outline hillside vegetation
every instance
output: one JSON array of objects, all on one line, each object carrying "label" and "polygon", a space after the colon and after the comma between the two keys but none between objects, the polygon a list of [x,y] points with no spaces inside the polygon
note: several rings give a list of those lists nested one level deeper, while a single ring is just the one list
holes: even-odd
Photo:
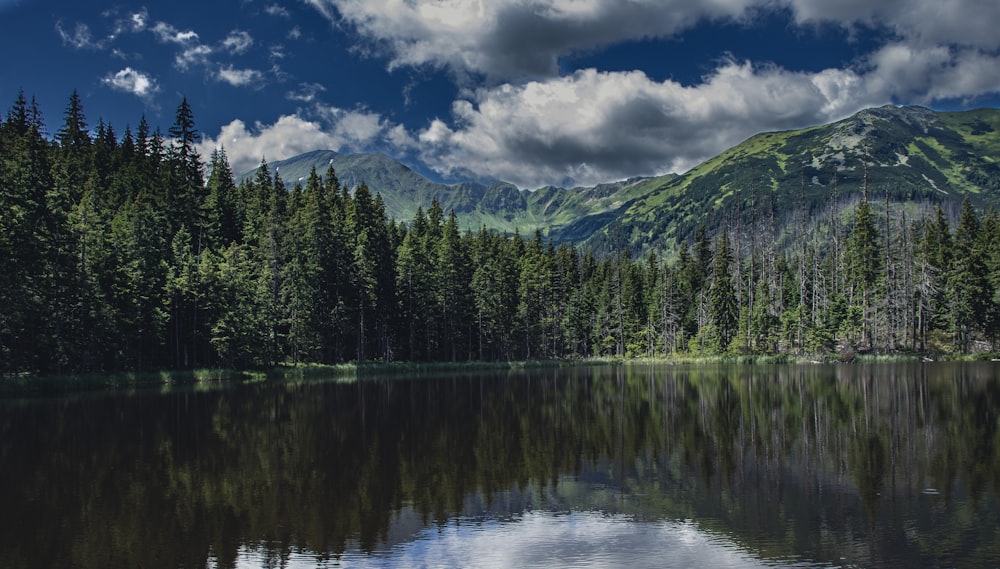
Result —
[{"label": "hillside vegetation", "polygon": [[[44,136],[40,110],[21,97],[11,106],[0,128],[0,374],[262,367],[298,362],[519,360],[587,357],[724,356],[879,353],[963,354],[997,349],[1000,338],[1000,220],[993,210],[982,212],[969,185],[955,221],[940,206],[914,217],[907,207],[875,207],[889,195],[871,190],[838,215],[797,220],[800,238],[781,241],[782,229],[754,195],[745,209],[760,223],[743,226],[735,216],[712,226],[699,222],[692,239],[680,239],[675,257],[650,253],[635,261],[624,246],[602,256],[585,247],[545,239],[540,230],[526,238],[494,231],[463,231],[456,208],[448,212],[436,198],[404,222],[388,216],[387,199],[361,182],[351,190],[328,161],[325,173],[312,168],[291,190],[266,164],[238,184],[222,151],[214,153],[207,170],[196,150],[198,136],[190,106],[183,100],[166,138],[143,122],[119,135],[103,121],[90,133],[79,97],[74,93],[53,141]],[[608,205],[647,186],[669,192],[701,179],[691,174],[682,178],[601,186],[578,193]],[[562,189],[543,189],[532,195],[557,213],[574,207]],[[703,196],[713,212],[741,199],[736,189]],[[991,131],[968,120],[955,127],[992,145]],[[878,167],[862,162],[860,188],[876,186]],[[790,134],[758,139],[786,149]],[[612,212],[637,211],[641,202],[628,200]]]},{"label": "hillside vegetation", "polygon": [[924,216],[940,205],[953,221],[966,195],[978,209],[996,205],[1000,194],[1000,112],[994,108],[948,113],[923,108],[890,106],[867,110],[832,124],[791,131],[759,134],[682,174],[633,179],[586,188],[545,187],[535,190],[521,190],[502,182],[485,185],[473,182],[438,184],[382,154],[340,154],[321,150],[271,164],[290,186],[304,179],[312,167],[322,172],[332,165],[347,187],[364,182],[384,199],[390,217],[410,220],[420,206],[426,210],[435,198],[446,211],[455,210],[462,229],[486,229],[529,235],[537,230],[557,242],[573,242],[605,254],[624,248],[637,258],[651,251],[673,257],[682,241],[692,240],[699,225],[705,223],[714,236],[725,226],[737,234],[763,224],[776,224],[781,243],[800,231],[803,219],[810,232],[832,215],[849,219],[861,198],[866,169],[870,198],[883,202],[887,194],[891,209]]},{"label": "hillside vegetation", "polygon": [[891,204],[910,204],[910,211],[928,212],[938,205],[955,214],[966,195],[976,207],[995,206],[1000,195],[1000,110],[990,109],[942,114],[922,107],[887,107],[866,110],[836,123],[799,130],[759,134],[677,177],[649,180],[637,193],[643,194],[587,243],[605,248],[611,237],[623,232],[634,251],[659,250],[675,251],[681,241],[690,240],[701,222],[712,228],[750,226],[774,222],[780,232],[798,232],[800,217],[810,223],[840,214],[844,207],[858,204],[866,185],[871,200],[888,198]]}]

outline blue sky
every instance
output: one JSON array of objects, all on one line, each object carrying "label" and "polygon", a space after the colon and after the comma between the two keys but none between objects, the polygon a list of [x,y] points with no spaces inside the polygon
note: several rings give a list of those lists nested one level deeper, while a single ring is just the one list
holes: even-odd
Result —
[{"label": "blue sky", "polygon": [[91,127],[101,118],[121,132],[143,116],[166,131],[182,96],[189,97],[206,152],[223,144],[236,172],[321,147],[342,152],[382,151],[437,179],[507,180],[523,187],[588,185],[634,176],[681,172],[758,132],[804,127],[844,118],[863,108],[887,104],[917,104],[948,110],[1000,105],[1000,2],[993,0],[245,0],[106,3],[57,0],[0,0],[0,108],[8,109],[21,89],[39,101],[50,133],[58,129],[70,92],[78,89]]}]

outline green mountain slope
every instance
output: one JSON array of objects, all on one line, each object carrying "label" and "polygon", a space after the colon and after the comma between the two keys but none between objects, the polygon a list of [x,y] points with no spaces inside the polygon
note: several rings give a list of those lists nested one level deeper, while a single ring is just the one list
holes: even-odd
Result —
[{"label": "green mountain slope", "polygon": [[318,150],[270,165],[289,185],[304,179],[314,166],[321,175],[332,165],[341,181],[351,187],[363,182],[384,198],[389,215],[400,220],[411,220],[418,207],[428,208],[435,197],[446,210],[455,209],[463,228],[532,233],[537,229],[557,241],[574,241],[604,252],[625,245],[636,255],[649,250],[672,252],[704,222],[711,232],[725,225],[746,227],[773,221],[778,231],[801,218],[816,220],[848,208],[860,198],[865,177],[872,200],[883,200],[887,192],[891,202],[916,210],[938,204],[959,204],[967,194],[980,208],[996,204],[1000,198],[1000,109],[986,109],[949,113],[922,108],[889,106],[865,110],[840,122],[798,130],[758,134],[681,175],[633,179],[586,188],[544,187],[530,192],[502,182],[486,185],[473,182],[438,184],[383,154],[342,154]]},{"label": "green mountain slope", "polygon": [[625,235],[633,251],[672,250],[682,241],[689,239],[702,221],[712,230],[727,224],[771,223],[772,215],[779,230],[792,221],[796,213],[805,210],[808,219],[816,219],[856,202],[862,194],[867,170],[867,186],[871,200],[883,200],[887,192],[892,204],[959,204],[968,194],[976,206],[985,207],[996,204],[1000,195],[1000,110],[990,109],[941,114],[922,107],[885,107],[867,110],[833,124],[792,131],[759,134],[698,166],[682,176],[649,180],[629,208],[588,239],[589,245],[606,250],[615,237]]},{"label": "green mountain slope", "polygon": [[[342,184],[352,188],[363,182],[374,192],[381,194],[389,215],[398,220],[410,221],[419,208],[428,209],[436,198],[447,212],[454,209],[463,228],[477,230],[482,227],[505,232],[519,231],[523,234],[530,234],[537,230],[548,233],[557,228],[563,231],[564,239],[583,240],[618,216],[631,200],[640,195],[635,191],[646,180],[639,178],[588,188],[571,188],[545,187],[535,191],[521,190],[511,184],[501,182],[485,185],[474,182],[451,184],[436,183],[384,154],[342,154],[327,150],[318,150],[268,164],[271,171],[276,172],[288,186],[305,181],[313,167],[323,176],[331,165]],[[254,177],[256,169],[240,175],[240,180]]]}]

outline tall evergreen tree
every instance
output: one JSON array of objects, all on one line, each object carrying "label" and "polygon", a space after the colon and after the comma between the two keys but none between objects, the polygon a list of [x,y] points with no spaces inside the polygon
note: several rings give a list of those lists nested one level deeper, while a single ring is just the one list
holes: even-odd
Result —
[{"label": "tall evergreen tree", "polygon": [[983,243],[979,240],[980,222],[978,216],[972,207],[967,195],[963,202],[954,236],[954,252],[948,278],[948,299],[951,329],[956,346],[963,354],[969,351],[974,333],[978,327],[978,321],[987,313],[986,294],[988,287]]},{"label": "tall evergreen tree", "polygon": [[865,347],[873,347],[872,328],[870,321],[876,285],[880,276],[881,258],[879,247],[880,241],[868,201],[863,199],[856,209],[854,225],[849,236],[846,251],[849,300],[851,304],[860,308],[861,341]]},{"label": "tall evergreen tree", "polygon": [[204,169],[197,146],[201,136],[196,129],[192,110],[185,96],[178,107],[174,124],[168,131],[171,141],[168,153],[168,160],[170,165],[171,179],[168,207],[175,228],[184,223],[188,224],[195,242],[196,251],[200,252],[205,238],[202,206],[205,196]]},{"label": "tall evergreen tree", "polygon": [[212,152],[210,163],[210,172],[206,186],[207,195],[204,206],[204,212],[206,239],[210,245],[223,250],[234,242],[242,242],[242,231],[245,225],[244,212],[244,205],[240,199],[238,189],[233,178],[233,174],[224,148],[220,148]]},{"label": "tall evergreen tree", "polygon": [[432,321],[433,306],[430,301],[434,285],[433,260],[427,256],[428,222],[422,209],[418,208],[411,226],[405,235],[397,253],[396,272],[396,289],[399,297],[401,334],[399,341],[401,352],[408,359],[416,361],[428,359],[428,323]]},{"label": "tall evergreen tree", "polygon": [[711,284],[709,291],[709,312],[714,331],[714,338],[720,351],[726,351],[737,332],[739,314],[732,279],[731,268],[733,261],[727,232],[723,232],[717,239],[715,251],[712,263]]}]

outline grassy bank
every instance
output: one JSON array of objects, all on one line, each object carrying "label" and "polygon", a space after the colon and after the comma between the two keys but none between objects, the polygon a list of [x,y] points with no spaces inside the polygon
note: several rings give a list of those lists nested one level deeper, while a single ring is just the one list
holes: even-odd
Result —
[{"label": "grassy bank", "polygon": [[81,390],[192,386],[196,389],[213,389],[232,382],[324,380],[336,379],[348,381],[406,376],[412,378],[478,372],[530,370],[586,365],[613,365],[629,363],[667,365],[728,364],[752,365],[846,363],[890,363],[930,361],[1000,361],[1000,354],[991,352],[965,356],[906,354],[828,354],[793,355],[676,354],[667,357],[647,358],[590,358],[575,360],[544,360],[501,362],[415,362],[320,364],[284,364],[265,370],[206,369],[172,371],[71,374],[42,376],[27,374],[0,378],[0,393],[53,393]]}]

